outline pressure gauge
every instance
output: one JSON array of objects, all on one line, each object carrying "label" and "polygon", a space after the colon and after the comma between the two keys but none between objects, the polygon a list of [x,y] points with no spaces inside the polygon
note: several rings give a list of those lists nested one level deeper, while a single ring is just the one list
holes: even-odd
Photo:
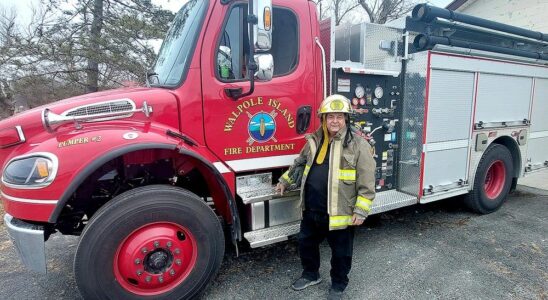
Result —
[{"label": "pressure gauge", "polygon": [[365,94],[365,89],[362,87],[364,86],[358,85],[355,90],[355,94],[357,98],[363,98]]},{"label": "pressure gauge", "polygon": [[373,105],[375,105],[375,106],[379,104],[379,102],[378,98],[374,98],[373,101]]},{"label": "pressure gauge", "polygon": [[383,91],[382,87],[378,86],[377,86],[374,91],[374,94],[376,98],[382,98],[383,96]]}]

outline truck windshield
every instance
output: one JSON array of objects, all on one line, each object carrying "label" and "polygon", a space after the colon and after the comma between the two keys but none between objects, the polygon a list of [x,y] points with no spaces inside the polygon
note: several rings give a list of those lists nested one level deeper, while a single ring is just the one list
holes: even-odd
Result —
[{"label": "truck windshield", "polygon": [[177,86],[181,83],[192,58],[192,53],[195,47],[207,6],[208,1],[198,0],[190,0],[179,10],[167,35],[163,42],[153,68],[154,75],[150,79],[152,85],[159,86]]}]

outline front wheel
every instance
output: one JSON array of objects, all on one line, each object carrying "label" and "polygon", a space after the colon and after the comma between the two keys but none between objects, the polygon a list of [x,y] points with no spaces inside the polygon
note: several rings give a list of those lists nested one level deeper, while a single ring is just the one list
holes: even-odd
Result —
[{"label": "front wheel", "polygon": [[74,269],[77,285],[83,297],[87,299],[141,299],[145,298],[164,299],[186,299],[194,297],[202,290],[218,271],[224,254],[224,237],[220,223],[211,209],[197,196],[185,190],[169,186],[146,186],[129,191],[118,196],[104,206],[93,216],[83,232],[76,252]]},{"label": "front wheel", "polygon": [[484,214],[493,212],[500,208],[510,191],[513,173],[513,164],[511,154],[507,148],[498,144],[492,144],[484,153],[478,165],[474,182],[473,190],[465,197],[465,204],[471,209],[476,212]]}]

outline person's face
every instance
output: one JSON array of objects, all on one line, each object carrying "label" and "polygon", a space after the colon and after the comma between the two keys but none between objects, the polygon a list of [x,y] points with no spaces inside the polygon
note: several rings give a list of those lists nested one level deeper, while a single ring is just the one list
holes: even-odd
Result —
[{"label": "person's face", "polygon": [[327,129],[330,136],[334,135],[346,125],[344,113],[328,113],[326,117]]}]

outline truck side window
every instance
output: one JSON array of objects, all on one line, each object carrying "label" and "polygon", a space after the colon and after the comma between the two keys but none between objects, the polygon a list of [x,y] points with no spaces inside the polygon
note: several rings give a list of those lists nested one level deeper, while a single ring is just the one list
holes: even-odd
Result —
[{"label": "truck side window", "polygon": [[297,16],[290,9],[273,8],[273,32],[271,53],[274,59],[274,76],[280,76],[288,74],[292,72],[298,64],[299,42],[299,34]]},{"label": "truck side window", "polygon": [[[247,57],[247,50],[249,46],[248,35],[248,27],[245,21],[247,18],[247,5],[241,4],[233,6],[223,28],[216,57],[216,70],[218,78],[224,81],[237,81],[246,80],[248,76],[246,69]],[[298,63],[299,44],[298,33],[298,23],[297,18],[291,10],[275,7],[273,9],[273,32],[272,47],[269,53],[273,55],[274,61],[274,77],[289,74],[294,70]]]}]

